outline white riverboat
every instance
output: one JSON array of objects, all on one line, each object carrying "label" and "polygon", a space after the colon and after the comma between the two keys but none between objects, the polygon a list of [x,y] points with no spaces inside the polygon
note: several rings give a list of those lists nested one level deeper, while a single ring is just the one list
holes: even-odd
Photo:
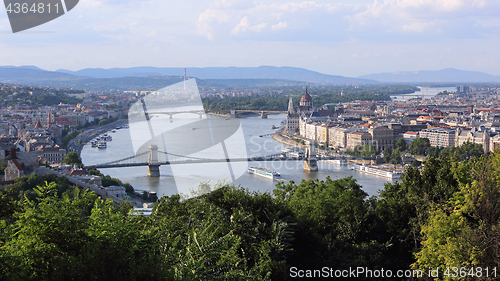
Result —
[{"label": "white riverboat", "polygon": [[249,174],[253,174],[267,178],[272,179],[277,179],[281,178],[281,176],[279,172],[273,171],[269,169],[257,167],[250,167],[246,170]]},{"label": "white riverboat", "polygon": [[102,140],[98,142],[97,147],[97,148],[102,149],[108,148],[107,147],[107,142]]},{"label": "white riverboat", "polygon": [[370,174],[387,178],[394,179],[399,179],[403,172],[402,170],[398,170],[393,168],[380,166],[372,165],[358,165],[356,164],[351,166],[351,169],[364,173]]},{"label": "white riverboat", "polygon": [[326,160],[326,162],[332,163],[334,164],[343,166],[348,165],[348,160],[346,158],[342,158],[340,159]]},{"label": "white riverboat", "polygon": [[304,151],[298,148],[294,148],[287,147],[283,148],[282,147],[281,153],[282,157],[288,157],[301,158],[305,156]]}]

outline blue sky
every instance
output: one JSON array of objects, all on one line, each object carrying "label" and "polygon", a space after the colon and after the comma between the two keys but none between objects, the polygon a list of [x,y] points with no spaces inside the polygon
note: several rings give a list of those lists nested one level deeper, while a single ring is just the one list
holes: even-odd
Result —
[{"label": "blue sky", "polygon": [[303,1],[192,0],[176,1],[154,0],[80,0],[79,4],[70,12],[56,20],[20,33],[12,34],[5,9],[0,7],[0,65],[34,65],[51,70],[62,68],[74,70],[91,67],[106,68],[140,66],[179,67],[236,66],[257,66],[264,65],[301,67],[323,73],[355,77],[369,73],[421,70],[436,70],[451,67],[466,70],[481,71],[500,76],[500,37],[500,0],[379,0]]}]

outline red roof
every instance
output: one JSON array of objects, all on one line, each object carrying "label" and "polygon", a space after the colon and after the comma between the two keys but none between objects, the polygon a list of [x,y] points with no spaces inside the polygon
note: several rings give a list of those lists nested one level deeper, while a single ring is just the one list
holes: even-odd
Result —
[{"label": "red roof", "polygon": [[16,159],[12,159],[11,161],[15,164],[16,168],[20,171],[23,171],[23,169],[19,163]]},{"label": "red roof", "polygon": [[73,124],[75,123],[69,121],[68,118],[64,117],[58,117],[54,118],[54,124],[63,125],[74,126],[77,124]]}]

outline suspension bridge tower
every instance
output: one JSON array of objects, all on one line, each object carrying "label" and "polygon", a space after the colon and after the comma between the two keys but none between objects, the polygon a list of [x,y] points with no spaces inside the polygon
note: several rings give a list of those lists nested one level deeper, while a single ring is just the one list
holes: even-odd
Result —
[{"label": "suspension bridge tower", "polygon": [[318,171],[317,159],[316,157],[314,141],[309,141],[307,142],[308,146],[307,146],[305,151],[304,170],[309,171]]},{"label": "suspension bridge tower", "polygon": [[150,177],[159,177],[160,175],[160,165],[158,161],[158,146],[153,144],[154,145],[149,145],[148,170],[146,174]]}]

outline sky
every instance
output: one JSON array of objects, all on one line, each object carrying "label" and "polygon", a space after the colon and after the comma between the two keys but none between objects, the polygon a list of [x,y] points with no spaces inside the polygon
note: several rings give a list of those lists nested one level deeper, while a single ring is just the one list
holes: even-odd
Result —
[{"label": "sky", "polygon": [[50,22],[19,33],[12,32],[4,6],[0,6],[0,65],[35,65],[46,70],[145,66],[168,67],[224,67],[228,66],[253,67],[263,65],[300,67],[327,74],[355,77],[372,73],[425,70],[437,70],[447,68],[484,72],[500,76],[500,0],[327,0],[307,1],[187,0],[177,1],[155,0],[80,0],[79,4],[68,13]]}]

